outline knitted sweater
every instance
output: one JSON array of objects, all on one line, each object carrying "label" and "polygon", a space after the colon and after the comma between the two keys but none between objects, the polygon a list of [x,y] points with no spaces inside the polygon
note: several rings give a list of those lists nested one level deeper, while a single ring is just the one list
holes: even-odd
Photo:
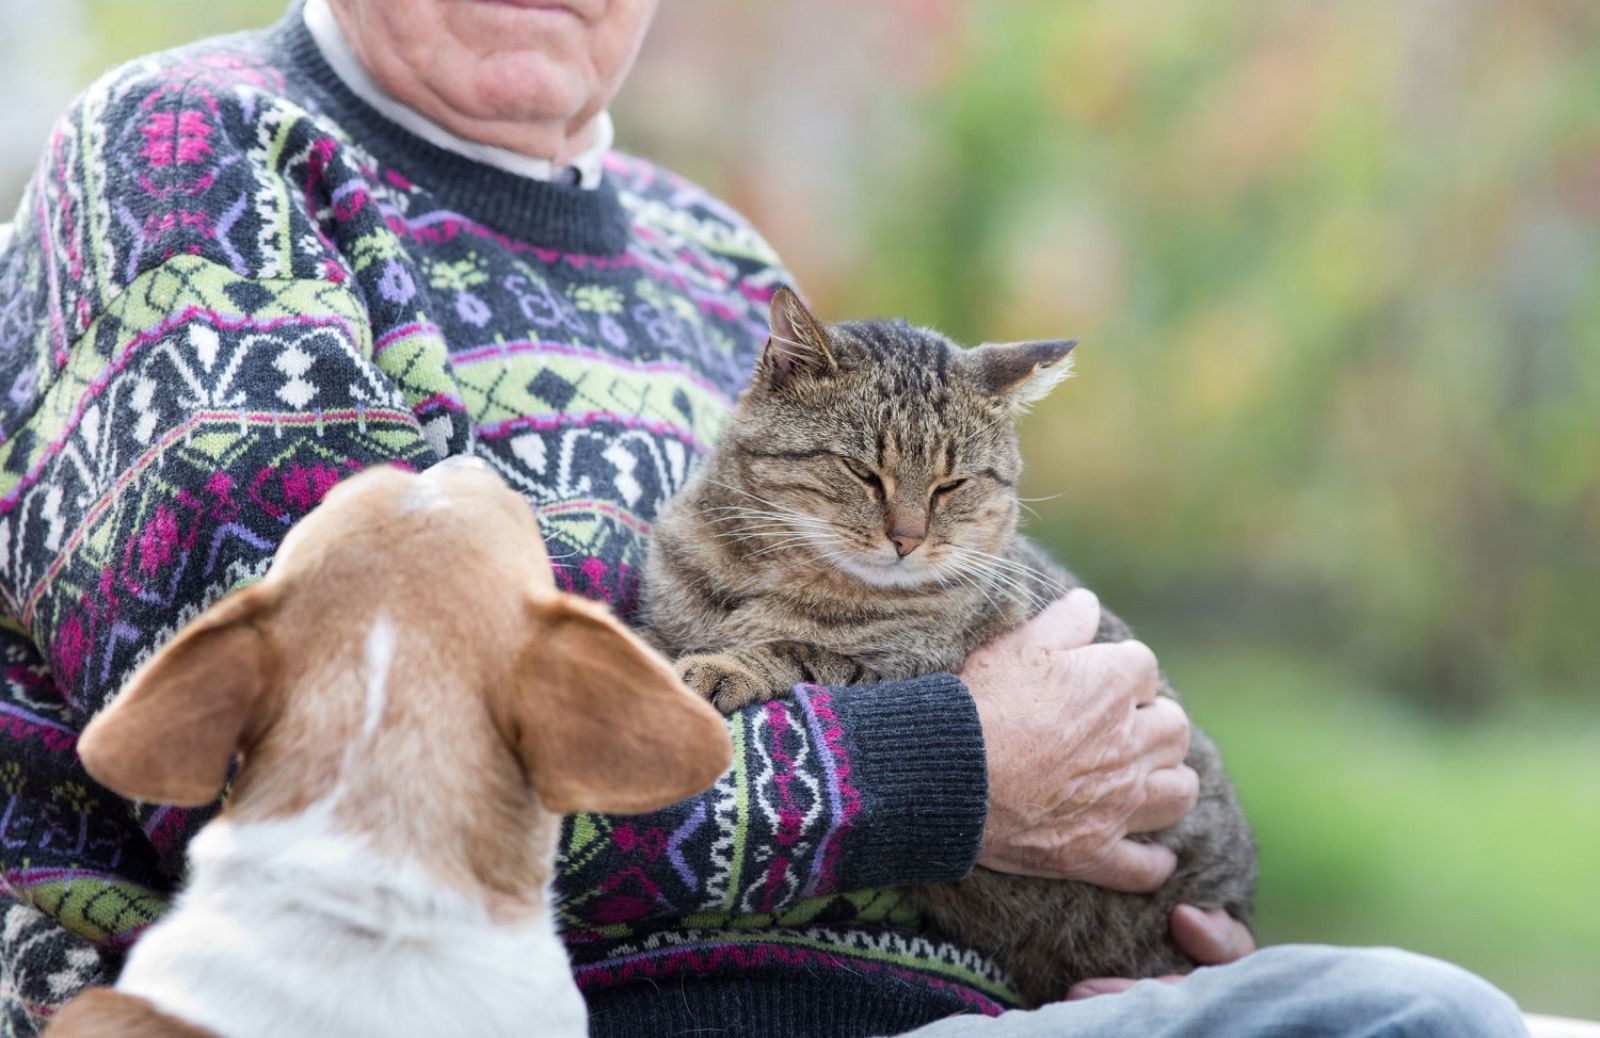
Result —
[{"label": "knitted sweater", "polygon": [[[596,190],[544,183],[483,166],[409,135],[355,97],[325,64],[295,10],[275,27],[160,54],[113,71],[58,121],[0,256],[0,854],[6,904],[0,940],[8,1030],[27,1035],[85,984],[113,980],[123,951],[162,910],[182,874],[185,842],[213,812],[126,803],[92,782],[75,758],[75,735],[135,667],[210,602],[261,575],[283,533],[342,476],[375,462],[425,467],[446,454],[476,451],[535,506],[563,587],[631,613],[650,522],[715,436],[765,339],[765,300],[785,276],[765,243],[736,215],[692,185],[641,160],[611,152]],[[730,718],[736,765],[706,794],[650,816],[570,818],[558,870],[559,918],[598,1034],[892,1034],[954,1012],[996,1012],[1016,999],[981,956],[925,934],[890,885],[960,878],[977,853],[986,800],[982,738],[969,696],[950,674],[869,689],[809,688]]]}]

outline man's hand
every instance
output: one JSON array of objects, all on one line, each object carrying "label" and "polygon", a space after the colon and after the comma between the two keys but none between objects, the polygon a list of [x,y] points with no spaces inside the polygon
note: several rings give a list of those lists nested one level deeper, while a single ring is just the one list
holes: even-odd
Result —
[{"label": "man's hand", "polygon": [[1080,880],[1121,891],[1146,892],[1160,887],[1175,869],[1175,855],[1165,847],[1128,840],[1128,834],[1156,831],[1175,823],[1195,804],[1199,778],[1183,762],[1189,743],[1189,722],[1179,704],[1157,694],[1159,679],[1155,656],[1139,641],[1091,644],[1099,622],[1099,602],[1092,593],[1079,588],[1018,628],[971,653],[960,673],[977,706],[988,757],[990,806],[979,865],[1016,874]]},{"label": "man's hand", "polygon": [[[1182,951],[1201,966],[1223,965],[1237,960],[1255,950],[1255,942],[1248,928],[1221,908],[1202,909],[1189,905],[1178,905],[1170,916],[1170,926],[1174,939]],[[1132,978],[1094,978],[1077,983],[1067,993],[1067,1000],[1075,1000],[1124,991],[1138,982]],[[1180,981],[1183,976],[1174,974],[1154,978],[1169,983]]]}]

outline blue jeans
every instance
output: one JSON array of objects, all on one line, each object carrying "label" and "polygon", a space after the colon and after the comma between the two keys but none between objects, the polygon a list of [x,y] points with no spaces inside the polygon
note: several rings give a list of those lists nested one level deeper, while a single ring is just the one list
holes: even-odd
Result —
[{"label": "blue jeans", "polygon": [[1515,1003],[1489,983],[1449,963],[1394,949],[1349,949],[1288,944],[1261,950],[1232,965],[1198,970],[1177,984],[1145,981],[1125,992],[992,1017],[953,1017],[910,1033],[918,1038],[1298,1038],[1356,1038],[1369,1035],[1414,1038],[1525,1038],[1527,1031]]}]

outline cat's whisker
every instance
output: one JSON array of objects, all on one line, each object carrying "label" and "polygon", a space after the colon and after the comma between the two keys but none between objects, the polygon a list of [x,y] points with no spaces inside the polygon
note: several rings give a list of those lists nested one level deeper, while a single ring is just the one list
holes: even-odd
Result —
[{"label": "cat's whisker", "polygon": [[784,511],[778,503],[761,497],[742,488],[714,480],[707,479],[708,483],[747,497],[768,508]]},{"label": "cat's whisker", "polygon": [[958,569],[946,569],[942,567],[939,573],[941,585],[947,587],[958,586],[970,589],[972,585]]},{"label": "cat's whisker", "polygon": [[737,508],[729,508],[730,515],[709,517],[709,523],[739,523],[737,527],[712,534],[711,538],[737,544],[756,539],[783,538],[776,544],[752,555],[758,555],[797,543],[795,537],[821,538],[825,540],[837,532],[833,524],[819,518],[790,513]]},{"label": "cat's whisker", "polygon": [[827,533],[823,531],[805,529],[782,524],[772,524],[756,528],[747,528],[723,532],[713,535],[714,539],[727,541],[731,544],[737,544],[752,540],[779,539],[779,544],[787,544],[802,540],[826,542],[831,539]]},{"label": "cat's whisker", "polygon": [[825,530],[837,529],[837,524],[823,518],[789,511],[774,511],[753,509],[736,506],[723,506],[702,510],[706,512],[728,512],[726,516],[709,516],[706,521],[716,523],[736,522],[745,519],[757,519],[777,521],[796,526],[802,526]]},{"label": "cat's whisker", "polygon": [[771,531],[756,531],[752,532],[734,531],[717,535],[717,539],[727,541],[731,544],[740,544],[747,541],[762,540],[773,537],[781,537],[790,531],[778,530]]},{"label": "cat's whisker", "polygon": [[1000,555],[984,551],[968,545],[956,544],[955,547],[962,552],[972,556],[994,561],[1009,566],[1013,566],[1034,572],[1032,568],[1016,560]]},{"label": "cat's whisker", "polygon": [[758,522],[749,522],[745,525],[729,530],[716,531],[712,536],[717,537],[735,536],[745,531],[754,530],[779,529],[790,529],[791,525],[778,520],[762,520]]},{"label": "cat's whisker", "polygon": [[1004,598],[1016,603],[1024,604],[1034,609],[1038,609],[1041,605],[1030,592],[1026,590],[999,578],[991,572],[984,573],[986,585]]},{"label": "cat's whisker", "polygon": [[762,504],[767,505],[774,504],[742,488],[716,480],[707,478],[707,482],[712,485],[725,489],[757,501]]},{"label": "cat's whisker", "polygon": [[[796,526],[792,524],[775,521],[766,521],[759,524],[752,524],[731,530],[721,531],[711,535],[715,539],[736,538],[747,534],[756,535],[769,535],[775,532],[788,532],[808,528]],[[818,530],[809,530],[814,533],[820,533],[825,532]]]},{"label": "cat's whisker", "polygon": [[824,553],[820,555],[813,555],[810,561],[821,564],[831,564],[839,559],[848,557],[855,553],[848,549],[838,549],[833,551]]},{"label": "cat's whisker", "polygon": [[[1043,576],[1031,568],[975,549],[961,548],[978,573],[982,575],[988,585],[1014,601],[1026,603],[1035,608],[1041,608],[1045,603],[1041,596],[1023,580],[1026,575],[1037,577]],[[1016,568],[1009,571],[996,563],[1004,563]]]},{"label": "cat's whisker", "polygon": [[1008,587],[1012,588],[1012,596],[1014,600],[1027,604],[1035,612],[1040,611],[1050,603],[1051,599],[1046,597],[1027,585],[1007,579],[1005,582]]},{"label": "cat's whisker", "polygon": [[1001,603],[990,592],[992,587],[987,581],[980,579],[977,573],[968,572],[963,574],[970,587],[982,595],[992,610],[998,611],[1001,607]]},{"label": "cat's whisker", "polygon": [[793,542],[795,543],[782,544],[751,553],[748,557],[752,559],[779,551],[794,549],[799,548],[802,542]]},{"label": "cat's whisker", "polygon": [[709,518],[709,522],[721,523],[738,521],[742,519],[770,519],[796,523],[797,525],[820,526],[832,526],[831,522],[804,515],[788,513],[749,512],[736,512],[726,516]]},{"label": "cat's whisker", "polygon": [[994,566],[1001,569],[1009,569],[1012,561],[985,551],[963,544],[950,545],[964,558],[984,566]]},{"label": "cat's whisker", "polygon": [[824,539],[803,535],[789,538],[750,554],[752,558],[764,555],[790,547],[802,544],[824,544],[829,543]]},{"label": "cat's whisker", "polygon": [[700,509],[704,512],[726,512],[775,515],[780,514],[803,514],[781,509],[756,509],[743,504],[737,505],[714,506]]},{"label": "cat's whisker", "polygon": [[830,527],[801,523],[779,519],[746,520],[743,524],[720,533],[735,532],[742,530],[806,530],[820,535],[834,532]]},{"label": "cat's whisker", "polygon": [[1065,592],[1066,588],[1060,581],[1046,573],[1019,561],[966,546],[956,545],[959,550],[980,557],[995,566],[1019,577],[1034,579],[1057,591]]},{"label": "cat's whisker", "polygon": [[992,609],[999,609],[1000,605],[989,592],[985,582],[978,579],[978,574],[966,560],[958,555],[953,560],[956,564],[952,573],[966,588],[976,591],[984,597]]},{"label": "cat's whisker", "polygon": [[1028,567],[1012,568],[999,564],[1006,560],[986,559],[980,563],[995,579],[1015,588],[1024,593],[1037,603],[1039,597],[1032,584],[1028,582],[1027,577],[1039,578],[1040,574]]},{"label": "cat's whisker", "polygon": [[831,531],[820,523],[798,522],[787,516],[770,516],[762,514],[754,514],[748,517],[740,515],[711,519],[712,523],[738,522],[737,526],[708,533],[710,539],[737,543],[750,539],[794,535],[802,532],[817,536],[826,536]]},{"label": "cat's whisker", "polygon": [[773,537],[783,537],[784,533],[779,532],[761,533],[744,535],[729,539],[728,543],[731,545],[738,545],[753,541],[758,542],[764,542]]},{"label": "cat's whisker", "polygon": [[851,554],[850,549],[837,548],[819,553],[809,551],[807,562],[820,565],[828,565],[840,558],[845,557]]}]

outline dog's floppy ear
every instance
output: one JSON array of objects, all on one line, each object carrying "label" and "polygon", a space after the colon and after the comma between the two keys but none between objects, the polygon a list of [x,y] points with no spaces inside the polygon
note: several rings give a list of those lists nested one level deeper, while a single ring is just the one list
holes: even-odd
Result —
[{"label": "dog's floppy ear", "polygon": [[78,752],[89,774],[110,789],[132,799],[190,806],[211,804],[221,791],[232,755],[268,684],[272,662],[263,623],[271,607],[271,593],[259,586],[230,594],[203,613],[134,673],[113,702],[93,718],[78,741]]},{"label": "dog's floppy ear", "polygon": [[603,607],[567,595],[541,594],[529,599],[529,634],[517,661],[517,673],[500,702],[499,721],[506,738],[521,758],[526,775],[547,808],[556,812],[587,811],[637,813],[656,809],[707,789],[731,764],[731,744],[726,725],[716,710],[681,683],[665,660],[621,626]]}]

